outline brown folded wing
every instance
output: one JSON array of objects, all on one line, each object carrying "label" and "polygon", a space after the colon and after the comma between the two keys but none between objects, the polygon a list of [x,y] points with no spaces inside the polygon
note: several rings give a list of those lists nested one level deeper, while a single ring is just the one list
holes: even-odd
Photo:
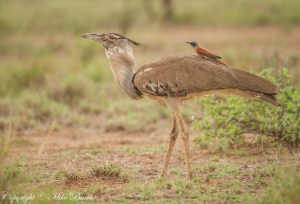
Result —
[{"label": "brown folded wing", "polygon": [[261,96],[267,95],[274,98],[275,95],[279,93],[278,87],[266,80],[251,73],[214,62],[196,55],[176,55],[174,56],[168,56],[146,64],[141,67],[137,72],[134,79],[134,84],[142,93],[155,96],[183,97],[192,94],[206,91],[232,89],[242,91],[251,96],[261,98],[263,101],[263,97],[254,94],[261,94]]}]

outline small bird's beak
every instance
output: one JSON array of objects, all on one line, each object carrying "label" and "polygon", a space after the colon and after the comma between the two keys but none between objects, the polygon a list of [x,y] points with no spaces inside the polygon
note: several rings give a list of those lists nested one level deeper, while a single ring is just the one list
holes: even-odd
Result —
[{"label": "small bird's beak", "polygon": [[102,43],[104,40],[104,36],[99,34],[98,34],[84,33],[86,34],[82,34],[81,37],[82,37],[94,40]]},{"label": "small bird's beak", "polygon": [[186,42],[187,44],[191,44],[191,42]]}]

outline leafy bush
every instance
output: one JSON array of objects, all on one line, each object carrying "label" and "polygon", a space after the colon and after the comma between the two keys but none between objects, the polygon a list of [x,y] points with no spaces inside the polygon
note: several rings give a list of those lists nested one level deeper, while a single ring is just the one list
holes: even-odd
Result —
[{"label": "leafy bush", "polygon": [[276,70],[273,68],[263,69],[260,75],[276,84],[280,87],[282,92],[277,96],[282,105],[280,108],[257,100],[243,99],[236,96],[211,96],[200,99],[201,104],[204,109],[204,116],[200,118],[193,117],[193,127],[202,130],[202,134],[194,140],[195,142],[204,146],[208,145],[209,141],[216,141],[222,144],[221,147],[226,147],[230,141],[235,141],[241,139],[244,133],[256,133],[264,135],[273,136],[283,141],[292,142],[299,142],[300,136],[300,97],[296,87],[290,84],[290,75],[288,69],[284,68],[280,70]]}]

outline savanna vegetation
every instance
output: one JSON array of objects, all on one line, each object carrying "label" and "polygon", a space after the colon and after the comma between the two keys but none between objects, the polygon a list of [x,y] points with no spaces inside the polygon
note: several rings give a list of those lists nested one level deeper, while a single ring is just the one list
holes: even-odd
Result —
[{"label": "savanna vegetation", "polygon": [[[74,203],[78,201],[133,203],[137,202],[158,203],[300,203],[299,147],[300,111],[299,81],[300,77],[300,58],[299,54],[300,36],[300,3],[296,0],[277,0],[183,1],[149,1],[129,0],[102,1],[14,0],[0,0],[0,202],[6,203],[15,202],[13,195],[28,197],[30,203],[53,203],[57,202]],[[279,97],[283,105],[279,108],[257,101],[251,101],[233,96],[212,96],[187,102],[183,111],[185,118],[192,126],[191,138],[194,179],[186,180],[182,171],[184,167],[180,143],[176,148],[167,179],[158,178],[167,146],[170,123],[170,115],[164,106],[149,100],[132,101],[125,96],[113,79],[104,51],[96,43],[82,39],[79,35],[86,32],[119,32],[145,45],[135,49],[137,66],[161,56],[193,52],[184,42],[190,40],[196,40],[223,57],[224,61],[233,66],[259,74],[277,84],[283,90]],[[29,194],[36,196],[30,201]]]}]

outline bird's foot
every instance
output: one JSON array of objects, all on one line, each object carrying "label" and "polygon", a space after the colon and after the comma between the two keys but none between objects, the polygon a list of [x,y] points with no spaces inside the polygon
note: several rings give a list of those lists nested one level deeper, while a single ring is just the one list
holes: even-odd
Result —
[{"label": "bird's foot", "polygon": [[164,172],[161,172],[160,176],[161,178],[165,178],[167,174],[165,173],[167,172],[162,171]]}]

